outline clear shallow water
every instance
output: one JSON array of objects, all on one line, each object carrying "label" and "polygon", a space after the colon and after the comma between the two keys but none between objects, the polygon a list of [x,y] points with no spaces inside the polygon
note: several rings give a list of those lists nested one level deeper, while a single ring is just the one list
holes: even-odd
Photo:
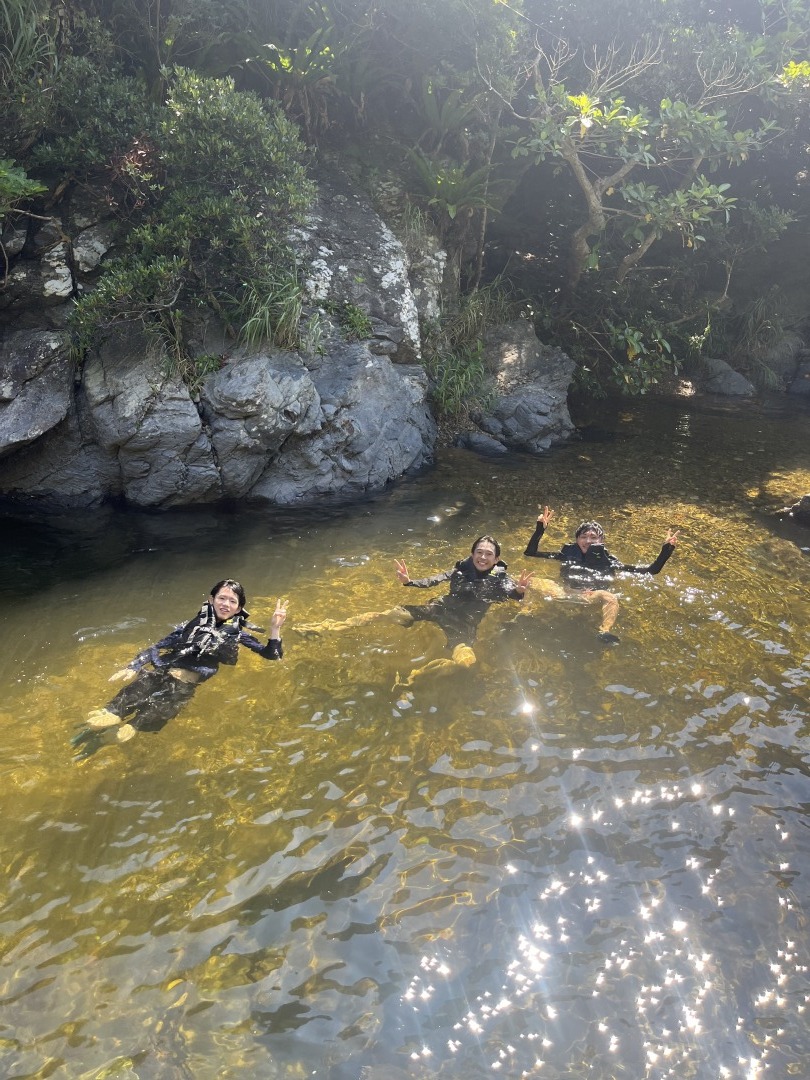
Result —
[{"label": "clear shallow water", "polygon": [[[594,417],[587,440],[543,458],[482,459],[451,451],[434,471],[369,503],[341,512],[87,516],[42,527],[6,522],[0,626],[0,802],[4,883],[0,922],[0,1074],[11,1077],[320,1077],[329,1080],[482,1077],[802,1077],[810,1054],[810,933],[808,929],[810,601],[810,535],[771,513],[810,488],[809,416],[775,407],[752,416],[689,402],[625,408],[617,417]],[[390,689],[398,673],[441,652],[441,636],[431,627],[366,626],[313,640],[295,635],[294,623],[347,616],[401,602],[392,559],[404,556],[415,577],[448,568],[484,530],[498,535],[511,569],[549,567],[521,556],[540,501],[557,508],[547,545],[559,545],[586,514],[606,524],[609,548],[630,562],[652,560],[670,524],[682,530],[678,550],[659,578],[621,581],[620,646],[605,650],[595,639],[597,611],[534,599],[524,607],[502,605],[481,624],[474,671],[418,685],[406,710]],[[276,595],[292,599],[284,663],[270,665],[249,654],[200,689],[188,709],[164,729],[74,764],[68,743],[87,711],[111,697],[109,674],[195,609],[214,581],[232,573],[246,584],[254,621],[266,622]]]}]

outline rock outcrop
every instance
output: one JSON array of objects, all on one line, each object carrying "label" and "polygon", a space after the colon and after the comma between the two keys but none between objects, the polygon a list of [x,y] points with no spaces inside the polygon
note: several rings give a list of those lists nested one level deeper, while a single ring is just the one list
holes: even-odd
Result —
[{"label": "rock outcrop", "polygon": [[[93,287],[105,258],[116,253],[116,226],[104,201],[86,189],[74,193],[51,221],[32,221],[28,230],[7,229],[2,240],[10,260],[6,287],[0,293],[0,500],[49,509],[91,507],[112,499],[140,508],[163,508],[228,500],[249,500],[286,505],[358,498],[432,462],[438,432],[428,404],[429,382],[421,364],[420,320],[437,321],[446,256],[428,237],[420,250],[406,250],[364,196],[340,176],[320,176],[318,201],[293,238],[309,295],[305,318],[318,327],[296,352],[266,346],[238,347],[224,335],[212,313],[191,332],[190,343],[199,354],[219,355],[220,367],[190,387],[139,324],[119,324],[80,361],[72,356],[67,318],[73,298]],[[542,347],[528,322],[520,320],[491,332],[484,343],[491,405],[475,419],[477,429],[467,435],[467,444],[482,452],[543,451],[573,434],[566,399],[574,365],[561,351]],[[346,330],[346,315],[362,326]]]},{"label": "rock outcrop", "polygon": [[540,453],[570,439],[575,431],[568,409],[568,392],[575,368],[574,362],[562,350],[542,345],[528,320],[519,319],[490,330],[484,340],[484,362],[489,375],[489,406],[486,411],[472,416],[479,430],[466,432],[458,439],[459,445],[485,453],[497,453],[497,447]]},{"label": "rock outcrop", "polygon": [[697,375],[697,382],[703,392],[727,396],[746,397],[753,396],[756,392],[754,385],[743,375],[735,370],[724,360],[717,358],[709,358],[702,361],[700,370]]}]

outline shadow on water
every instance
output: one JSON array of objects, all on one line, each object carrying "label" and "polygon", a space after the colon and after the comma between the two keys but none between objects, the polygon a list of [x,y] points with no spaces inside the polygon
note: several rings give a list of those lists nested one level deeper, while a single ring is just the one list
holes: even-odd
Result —
[{"label": "shadow on water", "polygon": [[[218,509],[157,515],[106,512],[53,522],[17,520],[0,557],[1,800],[4,817],[0,1049],[3,1076],[320,1077],[329,1080],[507,1077],[799,1077],[810,1052],[807,905],[809,776],[810,597],[806,534],[776,512],[810,487],[807,414],[779,404],[733,409],[705,401],[593,407],[579,418],[585,438],[540,459],[519,455],[491,460],[449,450],[430,472],[354,508],[280,511]],[[398,675],[443,654],[443,636],[431,625],[370,624],[312,638],[295,633],[295,623],[339,619],[402,602],[392,560],[405,557],[413,577],[448,569],[483,531],[498,536],[512,571],[532,562],[521,555],[540,503],[556,508],[545,546],[558,547],[586,515],[603,521],[609,549],[631,562],[651,561],[670,525],[680,529],[678,549],[659,577],[621,579],[620,645],[608,649],[597,640],[594,609],[541,599],[494,607],[480,627],[474,669],[417,683],[409,696],[391,690]],[[266,625],[278,595],[291,601],[283,663],[267,664],[251,653],[204,685],[167,728],[73,763],[68,739],[112,693],[108,676],[195,609],[215,580],[232,575],[245,582],[253,621]]]}]

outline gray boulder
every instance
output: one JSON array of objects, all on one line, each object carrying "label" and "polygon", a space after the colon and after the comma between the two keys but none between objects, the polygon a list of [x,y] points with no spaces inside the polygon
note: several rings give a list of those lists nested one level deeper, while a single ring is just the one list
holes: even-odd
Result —
[{"label": "gray boulder", "polygon": [[73,387],[73,372],[69,352],[69,340],[64,332],[43,330],[39,331],[20,331],[9,334],[0,343],[2,362],[0,366],[0,458],[34,442],[65,419],[71,407]]},{"label": "gray boulder", "polygon": [[29,446],[3,459],[0,465],[0,493],[19,504],[35,506],[50,511],[75,511],[76,507],[91,508],[100,506],[111,497],[121,494],[120,471],[115,457],[98,446],[89,434],[90,425],[80,399],[70,410],[66,418]]},{"label": "gray boulder", "polygon": [[222,496],[220,477],[215,464],[210,438],[203,428],[201,417],[180,377],[165,374],[165,357],[141,337],[121,331],[111,336],[85,366],[83,388],[96,441],[101,448],[114,456],[118,464],[121,492],[131,504],[144,507],[164,507],[213,501]]},{"label": "gray boulder", "polygon": [[701,389],[707,393],[729,396],[753,396],[756,392],[754,385],[744,376],[735,370],[724,360],[717,358],[707,358],[702,361],[701,370],[698,375],[698,381]]},{"label": "gray boulder", "polygon": [[236,498],[246,496],[276,458],[291,435],[303,437],[319,431],[324,421],[320,399],[310,374],[297,354],[268,351],[251,354],[244,349],[232,356],[220,371],[206,379],[201,394],[201,411],[209,430],[213,450],[219,468],[223,495]]},{"label": "gray boulder", "polygon": [[470,450],[483,456],[495,457],[509,453],[507,447],[500,441],[479,431],[465,431],[456,437],[454,444],[460,448]]},{"label": "gray boulder", "polygon": [[[567,396],[575,368],[574,362],[560,349],[542,345],[528,320],[519,319],[491,330],[484,339],[484,356],[487,369],[490,373],[490,405],[485,412],[475,415],[474,419],[481,431],[507,448],[539,453],[568,440],[575,431],[568,409]],[[472,437],[465,433],[468,444]]]},{"label": "gray boulder", "polygon": [[[310,301],[315,305],[351,305],[368,316],[373,330],[368,345],[373,352],[389,356],[396,362],[411,363],[420,353],[419,310],[410,277],[410,260],[402,244],[378,215],[367,198],[333,173],[318,177],[319,197],[304,226],[294,232],[293,243],[305,268],[305,284]],[[418,282],[419,302],[423,311],[438,303],[430,291],[435,287],[437,297],[443,263],[440,253],[431,261],[421,260]]]},{"label": "gray boulder", "polygon": [[324,497],[351,498],[380,489],[402,475],[431,463],[437,430],[427,405],[427,378],[421,366],[393,364],[388,357],[377,355],[361,343],[334,342],[328,355],[307,358],[306,364],[319,397],[323,424],[315,434],[291,434],[277,458],[251,491],[251,497],[283,505],[312,502]]}]

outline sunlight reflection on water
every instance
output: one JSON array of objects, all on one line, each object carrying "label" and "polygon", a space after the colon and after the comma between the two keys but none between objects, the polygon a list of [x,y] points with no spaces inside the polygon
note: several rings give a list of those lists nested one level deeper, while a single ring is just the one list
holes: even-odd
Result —
[{"label": "sunlight reflection on water", "polygon": [[[806,895],[810,622],[806,535],[767,513],[810,487],[806,418],[691,410],[682,404],[623,409],[612,439],[573,445],[546,458],[487,461],[450,451],[434,472],[352,510],[302,514],[205,512],[160,516],[116,515],[53,527],[49,547],[38,529],[10,552],[2,587],[2,807],[5,817],[1,1057],[3,1075],[252,1076],[379,1080],[485,1077],[617,1078],[801,1076],[810,1050],[805,1011],[810,991]],[[401,601],[392,560],[403,555],[419,577],[450,567],[482,531],[498,535],[511,568],[519,571],[538,502],[558,509],[547,543],[557,547],[585,515],[604,521],[611,550],[636,562],[654,557],[668,526],[681,528],[681,543],[659,578],[621,580],[620,646],[606,650],[596,639],[596,611],[539,599],[493,610],[481,626],[475,669],[394,694],[398,674],[443,652],[434,627],[370,624],[315,638],[294,634],[294,622],[344,618]],[[253,620],[266,625],[276,595],[292,598],[284,663],[268,665],[250,654],[212,680],[163,731],[72,764],[67,741],[89,709],[110,697],[109,675],[195,608],[213,582],[233,572],[246,583]]]}]

